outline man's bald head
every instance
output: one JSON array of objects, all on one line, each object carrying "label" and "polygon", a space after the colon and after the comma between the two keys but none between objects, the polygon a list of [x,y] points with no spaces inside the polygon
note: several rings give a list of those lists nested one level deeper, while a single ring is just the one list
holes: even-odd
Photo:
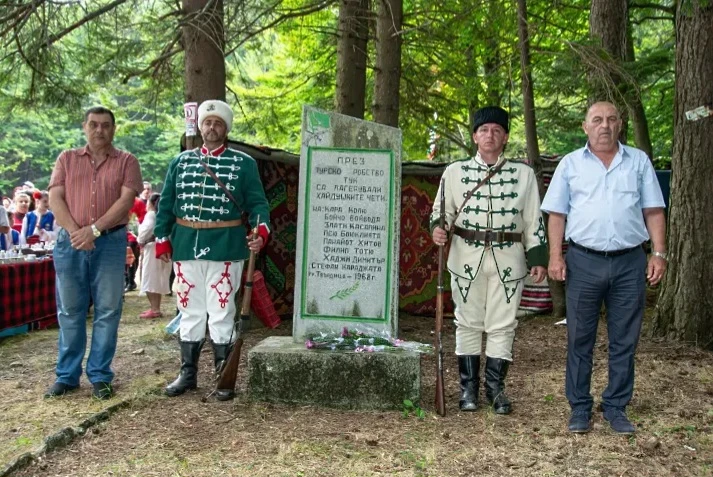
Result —
[{"label": "man's bald head", "polygon": [[585,118],[585,121],[589,120],[590,117],[593,111],[597,111],[606,110],[610,111],[613,110],[618,118],[621,118],[617,108],[613,103],[606,101],[600,101],[592,104],[587,111]]},{"label": "man's bald head", "polygon": [[616,106],[609,102],[595,102],[588,110],[585,120],[582,125],[584,130],[588,137],[589,147],[593,152],[614,153],[619,147],[618,139],[622,126],[621,118]]}]

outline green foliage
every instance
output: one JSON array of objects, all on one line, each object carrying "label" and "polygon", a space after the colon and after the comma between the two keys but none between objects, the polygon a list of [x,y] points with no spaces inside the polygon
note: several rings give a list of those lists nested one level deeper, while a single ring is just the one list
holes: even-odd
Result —
[{"label": "green foliage", "polygon": [[403,407],[402,414],[404,418],[408,418],[411,414],[422,420],[425,418],[426,414],[425,410],[415,405],[411,400],[405,399],[403,402]]},{"label": "green foliage", "polygon": [[266,32],[227,59],[228,88],[240,109],[236,113],[236,135],[249,142],[276,146],[295,152],[300,150],[300,137],[302,106],[306,104],[328,110],[332,110],[336,67],[336,11],[325,10],[306,17],[287,20],[273,31]]},{"label": "green foliage", "polygon": [[[11,114],[0,118],[3,124],[0,135],[0,191],[8,195],[14,187],[27,180],[33,181],[38,188],[46,189],[56,158],[63,149],[82,147],[86,144],[81,127],[83,116],[80,110],[71,115],[57,108],[34,111],[16,108]],[[164,112],[157,115],[151,112],[134,109],[134,105],[116,103],[110,96],[87,104],[103,104],[115,111],[117,126],[114,143],[116,147],[129,151],[139,159],[144,179],[156,184],[163,183],[168,162],[178,153],[182,122],[179,116],[173,117]]]},{"label": "green foliage", "polygon": [[3,126],[0,130],[0,191],[6,195],[10,195],[12,188],[27,180],[32,180],[37,187],[45,188],[49,181],[51,170],[57,156],[61,150],[75,145],[81,139],[81,132],[77,124],[73,124],[70,118],[61,114],[51,115],[18,109],[12,117],[0,117]]},{"label": "green foliage", "polygon": [[[115,109],[118,121],[116,144],[139,157],[145,177],[153,183],[162,182],[167,162],[176,154],[182,129],[183,57],[177,35],[185,19],[176,2],[129,0],[114,4],[107,0],[91,2],[42,2],[13,41],[13,31],[1,28],[9,17],[0,18],[0,138],[0,187],[3,191],[28,179],[45,186],[59,150],[84,145],[80,128],[82,109],[100,103]],[[408,0],[404,2],[400,115],[404,160],[425,160],[434,135],[438,137],[438,160],[458,160],[472,153],[471,116],[476,107],[497,103],[511,111],[512,121],[508,155],[525,156],[515,1],[447,0],[438,1]],[[225,1],[227,98],[236,110],[232,138],[298,152],[300,148],[301,113],[305,104],[331,111],[335,87],[337,6],[326,2],[306,15],[291,14],[315,4],[307,0],[282,0],[269,5],[261,1],[236,4]],[[563,154],[582,146],[585,140],[581,125],[588,95],[587,66],[581,54],[590,46],[588,9],[591,0],[528,1],[533,79],[540,150],[547,154]],[[657,166],[667,167],[672,148],[674,73],[674,22],[643,7],[630,9],[636,61],[622,66],[636,82],[647,114]],[[55,36],[90,13],[115,5],[110,9],[54,41]],[[373,89],[373,70],[368,69],[366,119]],[[655,4],[671,9],[674,0],[658,0]],[[369,67],[373,66],[373,42],[369,42]],[[25,60],[15,46],[23,44]],[[256,33],[270,21],[275,25]],[[7,8],[30,4],[20,1]]]},{"label": "green foliage", "polygon": [[642,101],[645,108],[652,140],[654,161],[657,168],[669,169],[673,147],[674,78],[675,46],[675,34],[673,20],[647,21],[643,19],[647,13],[634,10],[632,21],[637,22],[632,36],[636,53],[636,62],[632,65],[628,65],[629,71],[638,79]]},{"label": "green foliage", "polygon": [[[55,159],[61,150],[85,145],[81,125],[84,109],[99,104],[112,108],[117,118],[115,145],[136,155],[141,164],[144,178],[154,183],[162,183],[168,161],[179,151],[182,117],[182,82],[181,63],[169,55],[159,69],[141,73],[171,40],[179,23],[169,15],[176,5],[166,0],[151,2],[132,0],[111,4],[106,0],[100,0],[82,5],[78,2],[42,2],[40,8],[34,10],[19,32],[4,30],[0,50],[0,118],[3,126],[0,130],[0,188],[7,193],[13,186],[30,179],[39,187],[46,187]],[[80,22],[83,17],[113,4],[114,8],[70,31],[69,26]],[[22,10],[24,2],[17,2],[10,7]],[[63,30],[71,32],[53,42]],[[16,34],[16,41],[6,41],[11,34]]]}]

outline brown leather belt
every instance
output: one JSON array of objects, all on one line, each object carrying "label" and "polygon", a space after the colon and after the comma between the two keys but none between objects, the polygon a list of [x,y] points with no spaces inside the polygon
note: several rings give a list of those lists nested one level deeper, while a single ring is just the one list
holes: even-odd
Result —
[{"label": "brown leather belt", "polygon": [[238,219],[225,221],[190,221],[180,218],[176,218],[176,223],[182,226],[194,229],[210,229],[232,227],[238,226],[242,225],[242,220]]},{"label": "brown leather belt", "polygon": [[490,243],[513,242],[522,242],[522,233],[505,232],[488,230],[484,231],[470,230],[455,226],[454,229],[454,234],[459,236],[467,240],[476,241],[482,241],[486,243],[486,247]]}]

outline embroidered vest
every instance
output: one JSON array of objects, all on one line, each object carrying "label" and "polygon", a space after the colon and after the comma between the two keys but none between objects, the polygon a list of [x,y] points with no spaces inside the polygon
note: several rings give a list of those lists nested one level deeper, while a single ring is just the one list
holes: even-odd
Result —
[{"label": "embroidered vest", "polygon": [[[27,219],[26,238],[28,238],[34,234],[38,218],[36,213],[34,211],[27,214]],[[40,220],[40,228],[46,231],[53,231],[54,217],[52,212],[49,211],[44,214]]]}]

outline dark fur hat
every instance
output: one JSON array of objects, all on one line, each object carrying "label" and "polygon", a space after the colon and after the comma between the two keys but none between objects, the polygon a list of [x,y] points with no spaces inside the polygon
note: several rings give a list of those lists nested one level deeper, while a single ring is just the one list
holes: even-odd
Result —
[{"label": "dark fur hat", "polygon": [[509,115],[505,110],[497,106],[488,106],[480,109],[475,113],[473,131],[474,133],[482,124],[493,123],[497,124],[504,128],[506,133],[509,133]]}]

